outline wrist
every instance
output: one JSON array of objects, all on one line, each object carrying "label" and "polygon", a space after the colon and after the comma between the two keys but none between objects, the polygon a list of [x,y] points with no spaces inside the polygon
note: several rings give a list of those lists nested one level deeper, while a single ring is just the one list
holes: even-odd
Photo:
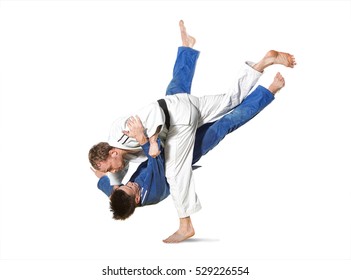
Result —
[{"label": "wrist", "polygon": [[149,141],[149,140],[145,135],[141,135],[136,138],[137,142],[141,145],[143,145]]}]

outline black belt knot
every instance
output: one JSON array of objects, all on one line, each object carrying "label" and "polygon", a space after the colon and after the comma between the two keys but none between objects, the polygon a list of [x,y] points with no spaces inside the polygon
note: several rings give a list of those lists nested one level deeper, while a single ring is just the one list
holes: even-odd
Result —
[{"label": "black belt knot", "polygon": [[170,124],[170,117],[167,105],[164,99],[161,99],[157,101],[160,107],[163,111],[165,115],[165,125],[168,130],[169,130]]}]

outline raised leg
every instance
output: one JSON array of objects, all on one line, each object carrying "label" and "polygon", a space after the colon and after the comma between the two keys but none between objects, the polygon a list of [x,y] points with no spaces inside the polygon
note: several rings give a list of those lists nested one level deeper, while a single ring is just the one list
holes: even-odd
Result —
[{"label": "raised leg", "polygon": [[194,37],[188,35],[185,28],[183,20],[181,20],[179,24],[182,41],[182,47],[178,48],[177,58],[174,66],[173,73],[173,78],[168,86],[166,91],[166,95],[171,95],[179,93],[185,93],[190,94],[191,90],[191,86],[196,67],[196,63],[199,56],[199,51],[195,50],[192,48],[196,42]]}]

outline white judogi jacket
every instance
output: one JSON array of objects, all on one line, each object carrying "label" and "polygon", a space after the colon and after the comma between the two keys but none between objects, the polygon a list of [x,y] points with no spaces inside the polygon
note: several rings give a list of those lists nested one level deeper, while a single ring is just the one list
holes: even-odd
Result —
[{"label": "white judogi jacket", "polygon": [[[117,148],[124,149],[142,151],[142,149],[138,142],[133,138],[129,137],[121,132],[124,130],[128,131],[127,121],[130,116],[122,117],[114,121],[111,127],[108,143],[112,146]],[[138,115],[142,122],[145,129],[145,134],[149,137],[155,134],[156,131],[159,126],[163,126],[165,121],[165,116],[157,101],[150,104],[137,111],[135,115]]]}]

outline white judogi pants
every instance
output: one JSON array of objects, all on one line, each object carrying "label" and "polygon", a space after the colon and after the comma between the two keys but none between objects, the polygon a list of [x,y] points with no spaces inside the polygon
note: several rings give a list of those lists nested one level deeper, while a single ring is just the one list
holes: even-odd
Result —
[{"label": "white judogi pants", "polygon": [[227,113],[242,102],[256,83],[262,74],[251,67],[252,63],[247,62],[235,86],[227,94],[213,95],[198,97],[187,94],[172,95],[165,98],[170,116],[170,127],[165,140],[165,149],[166,175],[170,188],[171,195],[179,217],[183,218],[193,214],[201,209],[201,205],[195,191],[195,187],[192,169],[192,160],[196,129],[203,124],[215,121]]}]

